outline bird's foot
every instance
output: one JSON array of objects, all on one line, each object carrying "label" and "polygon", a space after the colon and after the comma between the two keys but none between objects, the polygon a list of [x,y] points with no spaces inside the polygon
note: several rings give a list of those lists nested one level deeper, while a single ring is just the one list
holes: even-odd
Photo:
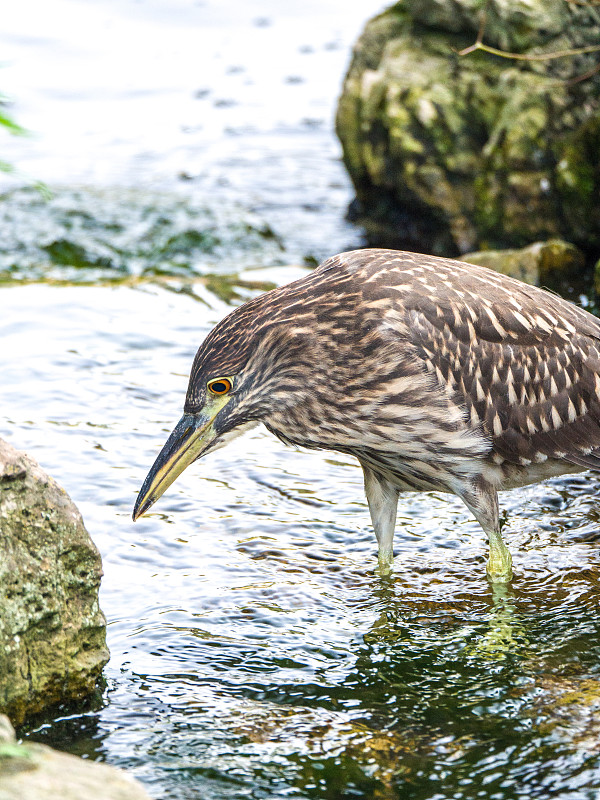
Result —
[{"label": "bird's foot", "polygon": [[503,542],[501,547],[490,548],[490,555],[486,566],[486,570],[488,578],[492,583],[509,583],[512,579],[512,558],[510,552]]},{"label": "bird's foot", "polygon": [[382,552],[380,549],[378,556],[378,571],[381,576],[388,576],[391,574],[393,567],[393,552]]}]

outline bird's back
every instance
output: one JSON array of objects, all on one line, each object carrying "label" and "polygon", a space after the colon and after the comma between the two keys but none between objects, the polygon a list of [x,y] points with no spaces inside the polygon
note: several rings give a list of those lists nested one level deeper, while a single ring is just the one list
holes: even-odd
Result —
[{"label": "bird's back", "polygon": [[[487,269],[460,262],[425,255],[382,250],[362,250],[336,256],[321,267],[322,274],[346,274],[360,290],[364,309],[371,308],[384,324],[395,328],[403,341],[409,341],[430,376],[462,410],[470,429],[479,429],[493,445],[488,457],[497,465],[506,465],[508,473],[514,466],[530,468],[533,480],[556,471],[556,466],[535,466],[561,460],[580,468],[600,469],[600,323],[595,317],[558,296]],[[522,473],[514,482],[529,482]]]}]

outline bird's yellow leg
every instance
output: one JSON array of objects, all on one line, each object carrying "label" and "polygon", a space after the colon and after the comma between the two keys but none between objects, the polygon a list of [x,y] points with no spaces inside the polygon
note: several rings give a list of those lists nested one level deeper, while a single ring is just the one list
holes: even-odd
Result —
[{"label": "bird's yellow leg", "polygon": [[378,558],[380,574],[386,575],[391,571],[393,562],[393,542],[398,500],[398,489],[385,478],[363,464],[364,484],[371,517],[378,543]]},{"label": "bird's yellow leg", "polygon": [[488,576],[492,582],[501,583],[508,583],[512,578],[512,558],[510,552],[504,542],[499,528],[492,531],[488,531],[489,543],[489,558],[487,562],[486,568]]},{"label": "bird's yellow leg", "polygon": [[495,583],[509,583],[512,578],[512,557],[502,538],[500,529],[498,499],[497,490],[490,484],[481,478],[476,481],[466,490],[461,493],[461,497],[469,509],[474,515],[488,537],[489,545],[489,557],[486,567],[488,578]]}]

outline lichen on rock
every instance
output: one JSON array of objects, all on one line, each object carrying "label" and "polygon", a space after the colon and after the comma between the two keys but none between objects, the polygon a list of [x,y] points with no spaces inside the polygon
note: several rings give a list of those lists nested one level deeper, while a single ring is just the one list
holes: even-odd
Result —
[{"label": "lichen on rock", "polygon": [[83,699],[96,691],[102,669],[108,658],[105,633],[105,620],[98,604],[98,592],[102,571],[100,554],[86,531],[80,514],[64,490],[29,457],[0,439],[0,711],[5,712],[18,725],[28,716],[61,703]]},{"label": "lichen on rock", "polygon": [[482,52],[460,57],[457,52],[475,42],[485,5],[484,43],[525,56],[597,45],[598,24],[591,19],[594,9],[560,0],[517,2],[466,0],[404,0],[369,22],[356,45],[338,107],[336,126],[345,161],[357,193],[351,215],[364,225],[371,244],[401,247],[448,255],[486,248],[521,247],[539,239],[564,238],[588,249],[600,246],[600,159],[600,77],[592,75],[585,81],[577,80],[595,65],[594,53],[569,58],[529,61],[506,59]]}]

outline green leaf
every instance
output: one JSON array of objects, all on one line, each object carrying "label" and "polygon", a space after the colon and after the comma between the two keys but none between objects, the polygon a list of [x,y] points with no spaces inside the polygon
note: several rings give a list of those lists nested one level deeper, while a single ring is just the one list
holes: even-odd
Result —
[{"label": "green leaf", "polygon": [[24,136],[30,134],[27,130],[15,122],[9,117],[5,113],[0,112],[0,125],[6,128],[8,131],[14,135],[19,135]]}]

